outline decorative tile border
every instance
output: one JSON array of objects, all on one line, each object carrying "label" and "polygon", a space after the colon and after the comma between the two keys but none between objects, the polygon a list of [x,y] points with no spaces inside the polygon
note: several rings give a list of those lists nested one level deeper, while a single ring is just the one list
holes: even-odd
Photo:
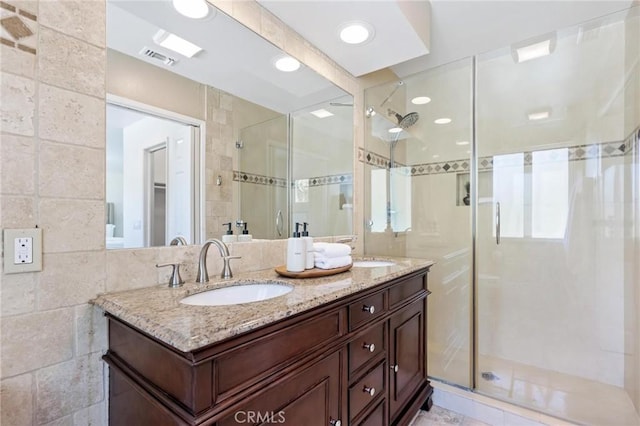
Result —
[{"label": "decorative tile border", "polygon": [[233,180],[243,183],[248,183],[265,185],[281,187],[287,187],[286,179],[255,174],[239,171],[233,171]]},{"label": "decorative tile border", "polygon": [[[248,183],[283,187],[287,188],[286,179],[254,174],[240,171],[234,171],[233,180],[243,183]],[[313,187],[337,184],[352,184],[353,180],[353,174],[338,174],[336,175],[332,175],[312,177],[308,178],[309,182],[309,187]]]},{"label": "decorative tile border", "polygon": [[7,2],[0,0],[0,44],[26,52],[35,55],[36,53],[38,24],[37,21],[37,16],[27,11],[18,8]]},{"label": "decorative tile border", "polygon": [[[640,128],[637,128],[625,141],[608,142],[592,144],[568,146],[568,161],[576,161],[597,158],[604,158],[617,157],[631,154],[633,149],[638,149],[640,137]],[[410,169],[412,176],[417,176],[447,173],[465,173],[470,171],[471,160],[468,158],[456,160],[419,164],[408,166],[398,163],[399,168]],[[365,150],[360,148],[358,154],[359,161],[380,168],[389,168],[389,158]],[[491,171],[493,167],[493,157],[479,157],[478,162],[478,172]],[[533,151],[524,151],[524,165],[532,165]]]}]

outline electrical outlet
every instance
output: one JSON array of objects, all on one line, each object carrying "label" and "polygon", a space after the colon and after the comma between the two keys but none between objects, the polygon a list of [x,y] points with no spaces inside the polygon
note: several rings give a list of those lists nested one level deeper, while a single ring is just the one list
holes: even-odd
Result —
[{"label": "electrical outlet", "polygon": [[5,229],[3,233],[4,263],[4,274],[30,272],[42,270],[42,230],[38,228],[30,228],[28,229]]}]

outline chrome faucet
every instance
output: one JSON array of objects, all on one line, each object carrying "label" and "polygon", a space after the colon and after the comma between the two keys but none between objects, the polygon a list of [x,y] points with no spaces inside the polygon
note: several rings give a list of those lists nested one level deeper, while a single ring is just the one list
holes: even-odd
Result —
[{"label": "chrome faucet", "polygon": [[206,263],[206,258],[209,246],[213,244],[217,247],[224,262],[222,271],[220,277],[224,279],[232,278],[233,276],[230,266],[230,259],[238,259],[242,256],[230,256],[227,245],[223,242],[217,239],[209,239],[203,244],[199,258],[199,263],[196,280],[199,283],[208,282],[209,278]]},{"label": "chrome faucet", "polygon": [[185,245],[185,246],[188,245],[188,244],[185,238],[181,236],[177,236],[173,238],[170,243],[170,246]]}]

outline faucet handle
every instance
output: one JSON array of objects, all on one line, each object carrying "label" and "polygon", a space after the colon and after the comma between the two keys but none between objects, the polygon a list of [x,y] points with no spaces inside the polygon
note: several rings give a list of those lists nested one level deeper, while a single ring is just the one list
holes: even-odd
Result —
[{"label": "faucet handle", "polygon": [[221,273],[221,278],[225,279],[232,278],[233,276],[230,266],[230,262],[229,261],[233,259],[239,259],[243,257],[239,256],[236,256],[231,255],[227,256],[223,256],[223,269]]},{"label": "faucet handle", "polygon": [[173,267],[168,286],[174,288],[181,287],[184,282],[180,275],[179,269],[180,265],[179,263],[169,263],[165,264],[156,264],[156,267],[160,268],[161,267],[165,267],[169,266]]}]

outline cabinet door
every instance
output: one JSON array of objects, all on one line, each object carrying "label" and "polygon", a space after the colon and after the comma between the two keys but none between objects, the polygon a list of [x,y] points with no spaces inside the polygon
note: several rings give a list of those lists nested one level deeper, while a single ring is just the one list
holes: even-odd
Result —
[{"label": "cabinet door", "polygon": [[273,425],[308,426],[330,426],[338,420],[344,421],[343,413],[347,411],[343,401],[344,395],[342,388],[346,385],[344,379],[346,375],[344,356],[342,351],[338,351],[305,369],[301,372],[280,382],[276,382],[250,400],[242,403],[229,414],[217,422],[217,426],[240,425]]},{"label": "cabinet door", "polygon": [[391,420],[413,395],[415,390],[426,378],[425,351],[425,334],[424,330],[425,324],[425,298],[416,301],[394,315],[390,319],[390,408]]}]

